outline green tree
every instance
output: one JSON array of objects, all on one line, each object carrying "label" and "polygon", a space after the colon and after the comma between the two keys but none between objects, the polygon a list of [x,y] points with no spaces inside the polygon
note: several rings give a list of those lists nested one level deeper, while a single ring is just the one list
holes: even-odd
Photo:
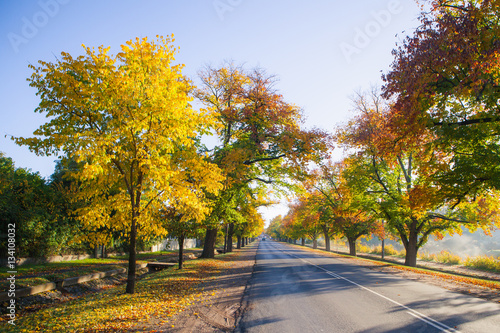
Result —
[{"label": "green tree", "polygon": [[[0,222],[2,238],[7,239],[7,229],[13,226],[16,231],[16,257],[29,256],[36,257],[51,254],[51,246],[56,241],[52,223],[53,221],[51,212],[52,208],[51,195],[50,188],[39,174],[23,168],[15,168],[14,164],[11,158],[5,157],[2,152],[0,155]],[[2,257],[6,257],[7,249],[7,241],[2,242],[1,251]]]},{"label": "green tree", "polygon": [[[339,131],[337,139],[347,147],[359,150],[344,161],[349,166],[345,175],[354,194],[364,192],[372,194],[359,202],[366,201],[368,208],[387,221],[388,229],[399,236],[406,250],[405,265],[416,266],[418,249],[425,244],[430,236],[442,237],[446,233],[461,233],[461,225],[474,230],[480,227],[487,231],[500,221],[490,212],[495,211],[495,203],[486,197],[496,197],[496,193],[489,193],[476,199],[484,200],[481,206],[471,202],[473,197],[458,203],[450,199],[433,176],[433,168],[442,156],[439,151],[430,150],[426,144],[430,140],[418,142],[399,140],[388,124],[392,105],[384,106],[375,95],[372,103],[362,99],[358,101],[359,113],[344,130]],[[469,204],[476,207],[476,214],[469,214]],[[482,214],[479,207],[484,207]]]},{"label": "green tree", "polygon": [[286,217],[284,218],[280,215],[275,217],[270,221],[269,225],[266,229],[266,234],[278,240],[282,240],[285,236],[285,230],[284,230],[286,226],[284,219],[288,218]]},{"label": "green tree", "polygon": [[492,189],[500,189],[500,147],[499,143],[500,129],[500,66],[498,60],[500,49],[498,41],[500,34],[500,7],[498,1],[455,0],[451,1],[434,0],[429,2],[431,11],[422,14],[421,24],[412,36],[407,38],[394,52],[394,61],[389,72],[384,77],[384,97],[393,99],[395,104],[391,109],[388,126],[398,140],[414,142],[429,142],[429,149],[440,153],[441,157],[433,165],[434,178],[453,205],[485,193]]},{"label": "green tree", "polygon": [[[62,254],[72,251],[87,251],[85,247],[77,247],[72,243],[74,238],[79,232],[79,225],[72,219],[68,210],[67,198],[64,189],[56,184],[53,180],[47,181],[38,174],[26,169],[15,167],[11,159],[0,153],[0,221],[2,238],[6,238],[8,225],[15,225],[16,233],[16,257],[39,257]],[[5,258],[7,242],[2,242],[1,255]]]}]

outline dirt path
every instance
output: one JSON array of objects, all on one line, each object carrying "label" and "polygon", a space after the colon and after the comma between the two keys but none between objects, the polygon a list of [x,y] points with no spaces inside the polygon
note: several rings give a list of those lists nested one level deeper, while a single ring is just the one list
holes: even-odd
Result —
[{"label": "dirt path", "polygon": [[[217,332],[232,332],[235,328],[238,320],[241,314],[244,309],[243,298],[246,286],[253,272],[254,264],[259,241],[256,241],[243,248],[235,251],[239,255],[226,259],[231,261],[231,267],[213,278],[203,282],[202,288],[209,296],[200,303],[195,303],[179,314],[169,319],[167,325],[161,323],[163,318],[155,318],[150,321],[146,328],[158,332],[200,333]],[[140,331],[144,330],[143,326]],[[227,260],[223,258],[220,260]]]}]

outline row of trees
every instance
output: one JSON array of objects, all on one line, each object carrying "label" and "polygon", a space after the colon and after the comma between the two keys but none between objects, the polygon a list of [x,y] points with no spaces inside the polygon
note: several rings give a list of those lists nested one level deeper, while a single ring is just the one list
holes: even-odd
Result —
[{"label": "row of trees", "polygon": [[[169,235],[177,236],[180,242],[205,230],[203,258],[213,257],[218,232],[227,227],[227,249],[231,250],[233,236],[240,238],[261,234],[264,222],[257,210],[259,206],[269,204],[268,191],[269,186],[280,192],[290,187],[286,179],[299,177],[309,161],[319,162],[328,145],[328,136],[320,130],[305,131],[301,127],[301,109],[286,102],[274,88],[274,78],[261,69],[247,70],[227,62],[219,68],[207,67],[198,74],[201,83],[198,87],[181,72],[183,66],[173,64],[175,52],[173,37],[158,37],[153,42],[145,38],[128,41],[115,56],[109,54],[109,48],[85,48],[85,54],[75,58],[64,52],[54,63],[42,61],[36,66],[30,65],[33,71],[29,84],[36,89],[41,101],[36,111],[47,115],[48,121],[34,132],[34,137],[13,139],[40,155],[58,155],[66,166],[64,179],[68,184],[71,212],[82,236],[100,244],[106,244],[117,235],[128,238],[129,262],[127,292],[134,293],[137,241]],[[207,135],[216,137],[218,143],[210,149],[203,145],[202,138]],[[202,107],[192,108],[193,99]]]},{"label": "row of trees", "polygon": [[[354,254],[356,238],[370,234],[382,235],[386,230],[400,238],[406,249],[406,264],[415,265],[417,251],[431,235],[441,237],[448,232],[460,232],[462,226],[487,231],[498,223],[499,81],[498,7],[495,1],[434,1],[428,14],[423,14],[421,27],[397,49],[391,71],[386,75],[382,93],[359,94],[356,99],[357,117],[336,132],[335,141],[350,154],[341,162],[328,162],[327,155],[332,143],[328,134],[316,129],[302,129],[302,110],[284,100],[274,87],[275,79],[260,69],[249,70],[227,63],[218,68],[207,67],[199,73],[199,86],[182,74],[182,65],[173,64],[176,51],[173,38],[137,39],[127,42],[115,56],[109,54],[109,48],[85,49],[85,54],[76,58],[64,52],[55,63],[40,61],[29,80],[42,101],[36,111],[47,115],[48,121],[37,130],[33,138],[13,138],[40,155],[59,155],[63,164],[68,166],[65,178],[70,183],[71,213],[86,237],[104,244],[117,235],[128,239],[130,256],[127,292],[134,293],[137,241],[172,234],[181,240],[204,231],[203,257],[212,258],[218,233],[227,229],[227,249],[231,250],[233,237],[246,237],[260,233],[264,224],[257,210],[259,206],[270,204],[268,192],[282,193],[292,190],[301,193],[287,216],[272,224],[292,238],[309,237],[315,240],[321,232],[328,241],[335,233],[346,236]],[[217,145],[208,149],[201,141],[206,134],[217,138]],[[308,172],[311,163],[318,166],[314,172]]]},{"label": "row of trees", "polygon": [[[96,256],[105,256],[108,251],[119,252],[127,251],[127,238],[107,226],[102,226],[98,228],[86,228],[76,219],[75,212],[78,207],[82,207],[85,203],[74,200],[75,193],[78,189],[78,185],[66,175],[71,171],[80,168],[76,162],[69,160],[59,160],[52,175],[47,179],[42,178],[40,174],[24,168],[16,168],[11,158],[6,157],[0,152],[0,234],[6,240],[8,225],[15,225],[17,239],[16,246],[16,257],[42,257],[54,255],[77,254],[92,254]],[[181,247],[180,259],[179,263],[182,268],[182,245],[186,238],[203,239],[204,226],[194,220],[181,222],[174,210],[166,208],[160,215],[161,221],[165,224],[168,231],[168,236],[177,238]],[[258,214],[248,214],[248,220],[241,215],[241,221],[228,235],[237,237],[238,248],[244,244],[244,240],[248,241],[248,237],[261,233],[263,222]],[[162,239],[152,235],[148,242],[143,237],[138,238],[137,250],[144,251]],[[6,258],[8,249],[6,241],[0,244],[0,257]],[[224,236],[222,228],[218,235],[219,243]],[[232,251],[232,241],[224,250]]]},{"label": "row of trees", "polygon": [[435,0],[430,2],[429,12],[422,14],[420,27],[393,52],[395,59],[389,72],[383,76],[384,84],[381,94],[375,89],[369,93],[360,93],[354,98],[357,114],[347,125],[337,130],[335,137],[337,144],[345,148],[348,157],[337,163],[323,163],[302,186],[302,194],[292,206],[288,215],[273,222],[270,232],[293,238],[308,236],[314,240],[321,231],[327,241],[334,233],[348,238],[351,254],[355,254],[354,240],[363,235],[375,234],[384,237],[385,230],[400,239],[406,250],[405,265],[416,266],[417,251],[432,235],[440,239],[447,233],[461,233],[463,226],[472,231],[480,228],[488,234],[492,228],[500,227],[500,140],[500,61],[499,1],[451,1]]}]

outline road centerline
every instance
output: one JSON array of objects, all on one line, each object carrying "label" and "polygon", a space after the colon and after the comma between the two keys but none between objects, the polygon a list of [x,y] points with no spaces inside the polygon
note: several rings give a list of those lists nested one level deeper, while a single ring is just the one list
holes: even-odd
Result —
[{"label": "road centerline", "polygon": [[319,269],[323,271],[329,275],[337,279],[341,279],[371,293],[384,299],[408,311],[407,313],[420,320],[444,332],[450,332],[459,333],[461,332],[427,316],[409,307],[394,300],[375,291],[360,284],[342,276],[336,273],[330,271],[324,268],[309,261],[287,251],[281,248],[277,248],[281,251],[306,263]]}]

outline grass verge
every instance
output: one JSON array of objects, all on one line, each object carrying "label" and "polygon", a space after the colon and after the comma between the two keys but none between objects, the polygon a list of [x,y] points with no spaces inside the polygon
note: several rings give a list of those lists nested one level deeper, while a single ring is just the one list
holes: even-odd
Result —
[{"label": "grass verge", "polygon": [[168,325],[169,318],[195,302],[205,302],[213,293],[205,292],[201,286],[202,281],[215,278],[221,271],[231,266],[231,258],[238,255],[238,252],[225,255],[221,255],[214,259],[195,260],[186,262],[184,270],[169,269],[148,275],[136,283],[136,294],[125,294],[125,285],[123,285],[52,306],[33,313],[17,314],[16,327],[7,323],[7,317],[3,317],[0,331],[11,332],[118,332],[137,329],[149,321],[151,317],[161,318],[161,324]]},{"label": "grass verge", "polygon": [[[64,279],[93,273],[102,272],[128,267],[128,256],[118,256],[101,259],[88,259],[68,261],[17,266],[16,283],[16,287],[21,288],[30,287],[46,283]],[[141,253],[137,255],[137,263],[143,263],[160,260],[168,258],[177,258],[178,251],[160,251],[151,253]],[[0,267],[0,289],[8,289],[8,282],[7,278],[11,275],[6,272],[11,269],[5,267]],[[191,252],[188,249],[186,253]]]}]

